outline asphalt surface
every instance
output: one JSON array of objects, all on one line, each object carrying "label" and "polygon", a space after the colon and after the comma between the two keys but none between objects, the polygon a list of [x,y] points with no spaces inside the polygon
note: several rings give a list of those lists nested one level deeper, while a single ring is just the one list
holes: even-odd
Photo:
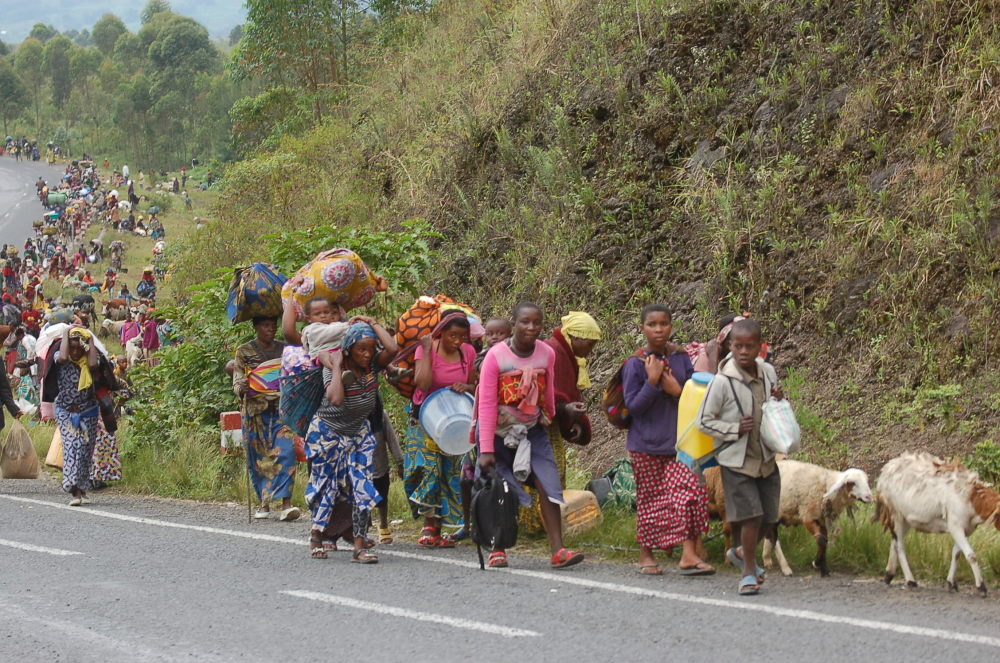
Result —
[{"label": "asphalt surface", "polygon": [[627,661],[663,660],[716,661],[729,657],[760,661],[927,660],[997,661],[1000,657],[999,606],[996,597],[978,599],[970,586],[954,596],[940,585],[913,590],[850,577],[769,577],[760,597],[737,597],[734,572],[703,578],[682,578],[668,565],[664,577],[640,576],[634,566],[586,562],[569,570],[551,571],[545,558],[511,552],[512,570],[479,571],[474,548],[464,543],[454,550],[424,551],[407,542],[378,547],[379,565],[353,565],[348,552],[333,552],[327,561],[307,557],[308,522],[246,521],[245,507],[94,493],[94,504],[72,509],[51,479],[32,481],[0,480],[0,659],[7,661],[249,661],[311,660],[360,656],[369,661],[464,661],[470,660]]},{"label": "asphalt surface", "polygon": [[45,211],[37,197],[35,183],[40,175],[51,185],[56,183],[65,171],[65,166],[48,164],[43,160],[35,162],[23,160],[19,162],[5,154],[0,157],[0,243],[14,244],[19,247],[23,246],[26,238],[33,235],[32,221],[41,219]]}]

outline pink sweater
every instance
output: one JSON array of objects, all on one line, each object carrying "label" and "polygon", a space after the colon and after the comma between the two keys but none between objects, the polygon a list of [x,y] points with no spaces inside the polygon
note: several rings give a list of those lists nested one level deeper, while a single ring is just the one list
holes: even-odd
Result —
[{"label": "pink sweater", "polygon": [[499,381],[502,374],[512,371],[527,368],[543,371],[546,377],[546,387],[544,395],[544,402],[539,404],[551,420],[555,417],[555,391],[552,384],[552,377],[554,373],[555,353],[546,343],[536,342],[533,354],[526,358],[516,356],[506,343],[498,343],[489,350],[482,364],[479,384],[477,417],[479,428],[479,442],[481,453],[492,453],[494,449],[494,441],[499,409]]}]

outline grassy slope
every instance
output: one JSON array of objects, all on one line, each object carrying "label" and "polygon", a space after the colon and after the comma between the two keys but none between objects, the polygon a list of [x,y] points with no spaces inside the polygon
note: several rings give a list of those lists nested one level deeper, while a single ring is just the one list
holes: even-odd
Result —
[{"label": "grassy slope", "polygon": [[[264,232],[334,221],[386,227],[410,217],[427,217],[445,234],[439,278],[426,289],[447,291],[491,314],[504,312],[520,296],[539,300],[551,313],[579,307],[597,314],[609,332],[592,365],[600,381],[637,342],[634,314],[643,303],[662,299],[674,306],[680,339],[705,339],[721,313],[749,308],[762,320],[806,429],[806,455],[831,466],[859,465],[873,471],[904,447],[961,455],[983,438],[1000,439],[992,316],[998,294],[996,248],[1000,226],[993,198],[997,183],[998,11],[992,3],[788,1],[686,0],[496,2],[440,2],[429,23],[410,25],[411,45],[385,58],[343,118],[284,144],[281,150],[233,167],[207,240],[180,260],[194,281],[198,264],[228,264],[255,256],[254,238]],[[622,435],[604,428],[581,461],[595,470],[622,453]]]}]

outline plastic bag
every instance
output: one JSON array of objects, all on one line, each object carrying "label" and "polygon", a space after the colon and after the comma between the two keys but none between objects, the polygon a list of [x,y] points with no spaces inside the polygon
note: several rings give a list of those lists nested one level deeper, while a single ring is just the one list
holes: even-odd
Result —
[{"label": "plastic bag", "polygon": [[762,406],[762,414],[760,432],[762,442],[769,449],[775,453],[790,454],[799,450],[801,441],[801,432],[793,410],[788,400],[769,398]]},{"label": "plastic bag", "polygon": [[4,444],[2,454],[0,458],[0,470],[4,479],[36,479],[39,474],[39,460],[33,446],[29,433],[19,421],[15,420],[12,425]]}]

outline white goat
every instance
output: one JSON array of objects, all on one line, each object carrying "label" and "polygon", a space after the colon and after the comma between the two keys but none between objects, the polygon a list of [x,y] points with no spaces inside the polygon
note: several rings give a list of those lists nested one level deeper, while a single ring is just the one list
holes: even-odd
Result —
[{"label": "white goat", "polygon": [[905,551],[905,536],[911,528],[926,533],[949,533],[954,540],[947,580],[950,591],[958,591],[955,577],[959,552],[964,553],[972,570],[977,589],[984,597],[987,592],[978,561],[967,537],[983,522],[994,525],[1000,531],[1000,495],[979,479],[978,474],[957,463],[947,463],[942,459],[925,452],[907,452],[885,464],[879,478],[876,512],[872,520],[880,520],[892,537],[884,580],[889,585],[896,573],[897,561],[901,564],[908,587],[917,587]]},{"label": "white goat", "polygon": [[[812,564],[824,577],[830,574],[826,559],[828,537],[833,530],[834,524],[844,510],[853,506],[855,500],[867,503],[873,502],[873,497],[866,473],[860,469],[852,468],[842,471],[832,470],[808,463],[785,459],[777,462],[781,478],[781,490],[779,524],[788,527],[803,524],[817,542],[817,554]],[[772,568],[771,550],[775,550],[782,573],[788,577],[793,574],[782,551],[776,527],[765,541],[762,555],[765,568]]]}]

